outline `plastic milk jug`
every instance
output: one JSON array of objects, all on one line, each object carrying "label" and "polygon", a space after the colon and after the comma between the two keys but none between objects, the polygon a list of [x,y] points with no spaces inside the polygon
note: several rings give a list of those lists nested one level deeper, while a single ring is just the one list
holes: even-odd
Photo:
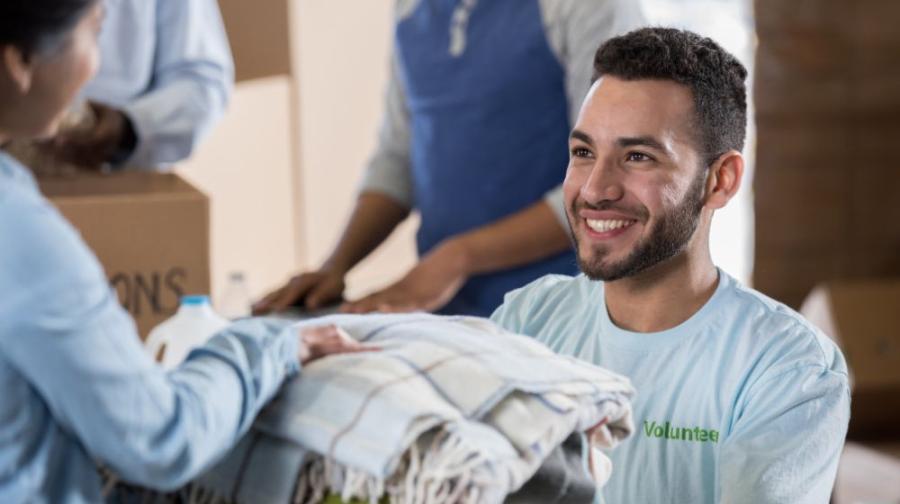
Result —
[{"label": "plastic milk jug", "polygon": [[221,298],[221,302],[217,307],[220,314],[227,319],[234,320],[249,316],[251,313],[251,299],[244,274],[241,272],[232,272],[229,276],[228,284]]},{"label": "plastic milk jug", "polygon": [[218,315],[212,308],[208,296],[184,296],[181,300],[181,304],[175,315],[155,327],[150,333],[145,343],[145,347],[154,359],[158,359],[163,367],[168,370],[174,368],[184,360],[192,349],[203,344],[217,332],[229,325],[229,321]]}]

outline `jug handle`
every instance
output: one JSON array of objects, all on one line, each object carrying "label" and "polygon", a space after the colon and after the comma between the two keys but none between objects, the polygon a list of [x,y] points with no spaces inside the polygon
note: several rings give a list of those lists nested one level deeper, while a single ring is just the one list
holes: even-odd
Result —
[{"label": "jug handle", "polygon": [[155,362],[160,363],[163,361],[166,349],[166,343],[163,339],[163,335],[160,333],[152,335],[146,341],[144,346]]}]

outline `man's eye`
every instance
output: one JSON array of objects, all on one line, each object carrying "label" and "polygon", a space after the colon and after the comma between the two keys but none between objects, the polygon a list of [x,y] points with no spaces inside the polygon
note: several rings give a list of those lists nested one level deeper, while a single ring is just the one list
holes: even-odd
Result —
[{"label": "man's eye", "polygon": [[571,149],[571,157],[578,157],[582,158],[591,156],[591,152],[587,149],[582,147],[576,147]]},{"label": "man's eye", "polygon": [[647,155],[643,153],[637,152],[631,152],[626,155],[626,160],[632,162],[638,162],[649,161],[653,159]]}]

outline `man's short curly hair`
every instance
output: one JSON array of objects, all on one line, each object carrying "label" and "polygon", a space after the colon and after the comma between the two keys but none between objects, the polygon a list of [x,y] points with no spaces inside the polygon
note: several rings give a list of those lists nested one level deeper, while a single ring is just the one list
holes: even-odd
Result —
[{"label": "man's short curly hair", "polygon": [[708,165],[730,149],[742,151],[746,132],[747,109],[745,80],[748,74],[743,65],[714,41],[689,31],[669,28],[652,27],[637,30],[608,40],[595,53],[593,81],[607,75],[626,80],[659,79],[673,81],[688,87],[692,91],[695,114],[694,121],[697,142],[704,160]]}]

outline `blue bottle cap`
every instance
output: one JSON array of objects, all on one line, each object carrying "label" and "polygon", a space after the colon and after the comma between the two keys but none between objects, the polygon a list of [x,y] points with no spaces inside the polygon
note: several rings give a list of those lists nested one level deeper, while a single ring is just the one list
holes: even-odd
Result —
[{"label": "blue bottle cap", "polygon": [[205,295],[186,295],[181,298],[181,304],[189,306],[196,306],[210,304],[209,296]]}]

